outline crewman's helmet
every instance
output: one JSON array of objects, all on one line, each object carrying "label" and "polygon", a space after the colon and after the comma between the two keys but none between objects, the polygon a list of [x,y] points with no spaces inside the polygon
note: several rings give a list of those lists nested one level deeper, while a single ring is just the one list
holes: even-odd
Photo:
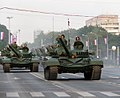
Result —
[{"label": "crewman's helmet", "polygon": [[76,36],[76,40],[80,40],[80,37],[78,36]]},{"label": "crewman's helmet", "polygon": [[61,37],[65,38],[65,35],[63,34],[62,33]]}]

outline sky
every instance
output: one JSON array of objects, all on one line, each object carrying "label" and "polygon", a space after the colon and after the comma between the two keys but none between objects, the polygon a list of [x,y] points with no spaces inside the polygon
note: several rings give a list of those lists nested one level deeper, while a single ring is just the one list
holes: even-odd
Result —
[{"label": "sky", "polygon": [[[67,30],[68,28],[68,19],[69,17],[70,24],[70,28],[78,29],[84,26],[85,26],[85,21],[91,18],[90,16],[97,16],[103,14],[111,14],[120,16],[120,1],[118,0],[0,0],[0,8],[7,7],[7,8],[20,9],[28,10],[33,11],[38,11],[36,12],[28,12],[13,10],[8,9],[4,8],[5,9],[0,9],[0,24],[5,25],[9,30],[9,19],[8,21],[7,17],[12,17],[10,20],[10,29],[12,33],[17,34],[18,38],[19,39],[17,43],[22,44],[20,43],[28,42],[32,43],[34,40],[34,31],[41,30],[45,32],[43,33],[47,33],[51,31],[58,31]],[[73,15],[83,15],[83,17],[79,16],[70,16],[60,15],[50,14],[53,13],[59,13]],[[37,13],[40,12],[51,13],[49,14]],[[18,33],[19,29],[21,31]],[[88,16],[90,17],[85,17]]]}]

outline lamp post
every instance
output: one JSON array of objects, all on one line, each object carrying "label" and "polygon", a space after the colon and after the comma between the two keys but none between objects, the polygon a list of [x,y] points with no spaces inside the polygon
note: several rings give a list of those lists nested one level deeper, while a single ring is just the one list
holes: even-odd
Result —
[{"label": "lamp post", "polygon": [[87,41],[86,45],[88,49],[89,52],[89,36],[84,34],[82,34],[82,36],[86,36],[87,37]]},{"label": "lamp post", "polygon": [[68,31],[69,29],[68,34],[68,46],[70,50],[70,22],[68,17]]},{"label": "lamp post", "polygon": [[112,46],[113,54],[113,58],[114,66],[116,64],[115,61],[115,56],[116,46]]},{"label": "lamp post", "polygon": [[[108,31],[107,33],[106,40],[107,50],[107,61],[109,58],[109,53],[108,52],[109,52],[108,39]],[[108,24],[110,20],[108,18],[107,20],[106,18],[105,23]]]},{"label": "lamp post", "polygon": [[119,46],[117,46],[117,65],[119,65],[119,61],[120,57],[119,52],[120,54],[119,50],[120,52]]},{"label": "lamp post", "polygon": [[20,28],[18,31],[19,35],[19,46],[20,44],[20,30],[21,32]]},{"label": "lamp post", "polygon": [[106,42],[107,46],[107,61],[109,59],[109,55],[108,50],[109,52],[108,40],[108,32],[107,35],[107,44]]},{"label": "lamp post", "polygon": [[98,36],[96,34],[97,40],[97,51],[96,49],[97,53],[97,58],[99,58],[98,53]]},{"label": "lamp post", "polygon": [[90,33],[95,35],[96,37],[96,41],[95,39],[96,43],[95,41],[96,49],[96,57],[99,58],[98,51],[99,50],[98,47],[98,35],[96,33],[90,32]]},{"label": "lamp post", "polygon": [[52,39],[53,37],[52,44],[54,44],[54,15],[53,18],[53,26],[52,24],[53,28],[53,32]]},{"label": "lamp post", "polygon": [[10,44],[10,31],[11,33],[10,28],[10,20],[14,17],[7,17],[8,21],[9,30],[8,35],[8,44]]},{"label": "lamp post", "polygon": [[19,46],[20,44],[20,32],[21,30],[19,28],[18,30],[15,35],[16,35],[16,40],[15,40]]}]

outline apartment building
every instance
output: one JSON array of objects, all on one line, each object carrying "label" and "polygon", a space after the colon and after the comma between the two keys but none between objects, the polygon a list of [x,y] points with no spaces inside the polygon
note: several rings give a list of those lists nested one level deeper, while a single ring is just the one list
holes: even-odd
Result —
[{"label": "apartment building", "polygon": [[90,26],[89,25],[102,27],[107,30],[107,32],[112,34],[115,35],[119,35],[120,34],[119,29],[118,15],[100,15],[95,17],[94,17],[86,21],[86,26]]}]

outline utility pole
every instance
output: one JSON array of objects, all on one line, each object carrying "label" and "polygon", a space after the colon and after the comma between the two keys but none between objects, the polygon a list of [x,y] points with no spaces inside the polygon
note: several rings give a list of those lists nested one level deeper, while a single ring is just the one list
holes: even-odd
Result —
[{"label": "utility pole", "polygon": [[109,58],[109,51],[108,40],[108,32],[107,35],[107,44],[106,42],[107,46],[107,61]]},{"label": "utility pole", "polygon": [[54,15],[53,18],[53,37],[52,44],[54,44]]},{"label": "utility pole", "polygon": [[90,40],[88,35],[82,34],[82,36],[86,36],[87,38],[86,44],[88,51],[90,50],[89,47],[89,40]]},{"label": "utility pole", "polygon": [[98,35],[96,33],[90,32],[90,33],[95,35],[96,37],[95,41],[96,49],[96,57],[99,58],[99,52],[98,54],[99,49],[99,45],[98,47],[99,41],[98,43],[99,40]]},{"label": "utility pole", "polygon": [[68,46],[70,50],[70,22],[68,17],[68,31],[69,29],[68,34]]},{"label": "utility pole", "polygon": [[14,17],[7,17],[8,21],[9,32],[8,33],[8,44],[10,44],[10,31],[11,33],[10,26],[10,20]]},{"label": "utility pole", "polygon": [[113,56],[113,61],[115,66],[116,64],[116,54],[115,53],[117,48],[115,47],[117,46],[112,46]]},{"label": "utility pole", "polygon": [[20,28],[18,31],[19,35],[19,46],[21,44],[20,41],[20,30],[21,32]]},{"label": "utility pole", "polygon": [[98,43],[99,45],[98,40],[98,36],[96,34],[97,40],[97,58],[99,58],[98,49]]},{"label": "utility pole", "polygon": [[119,67],[119,59],[120,57],[119,55],[120,51],[119,53],[120,50],[118,45],[117,47],[117,64]]}]

